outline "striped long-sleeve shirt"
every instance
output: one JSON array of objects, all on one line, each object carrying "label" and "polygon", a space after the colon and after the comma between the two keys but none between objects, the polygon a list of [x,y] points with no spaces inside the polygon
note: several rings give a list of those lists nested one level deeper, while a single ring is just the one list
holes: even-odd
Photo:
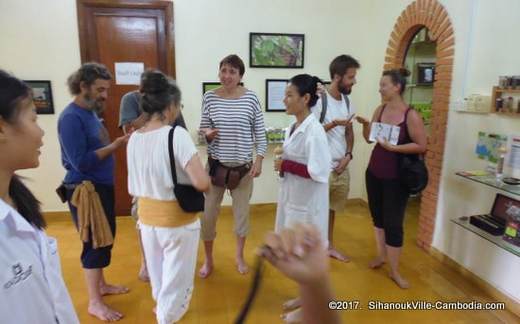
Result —
[{"label": "striped long-sleeve shirt", "polygon": [[216,95],[214,91],[209,91],[203,96],[202,114],[200,128],[215,128],[219,130],[218,134],[214,140],[208,145],[208,155],[215,159],[225,163],[246,163],[252,161],[253,157],[253,148],[256,147],[256,153],[261,156],[265,156],[267,145],[264,120],[259,101],[255,93],[248,90],[240,98],[234,99],[225,99]]}]

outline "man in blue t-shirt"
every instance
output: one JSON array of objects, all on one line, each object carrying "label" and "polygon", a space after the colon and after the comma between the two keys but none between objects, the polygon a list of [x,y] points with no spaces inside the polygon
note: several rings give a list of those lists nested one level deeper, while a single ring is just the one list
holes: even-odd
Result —
[{"label": "man in blue t-shirt", "polygon": [[[103,65],[96,63],[86,63],[69,77],[68,84],[70,92],[75,96],[73,101],[64,109],[59,118],[58,125],[58,132],[61,150],[61,157],[66,173],[63,183],[66,198],[76,226],[78,228],[78,209],[70,202],[76,187],[84,181],[90,181],[98,194],[108,223],[114,238],[116,224],[114,206],[114,160],[113,153],[127,142],[129,135],[122,136],[111,142],[107,131],[96,113],[104,110],[111,78],[110,72]],[[105,304],[102,299],[102,295],[128,293],[127,287],[110,285],[105,281],[102,270],[110,264],[112,245],[103,247],[93,248],[92,233],[89,229],[89,237],[87,242],[83,242],[81,260],[85,275],[89,297],[88,313],[105,321],[115,321],[121,319],[123,315]]]}]

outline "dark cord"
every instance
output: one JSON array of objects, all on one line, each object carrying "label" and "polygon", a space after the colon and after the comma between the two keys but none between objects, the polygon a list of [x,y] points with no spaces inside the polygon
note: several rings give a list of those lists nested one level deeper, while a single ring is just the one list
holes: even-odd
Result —
[{"label": "dark cord", "polygon": [[[245,302],[237,318],[234,323],[237,324],[241,324],[245,323],[245,320],[252,307],[252,305],[256,297],[262,280],[264,267],[264,258],[262,257],[263,253],[259,253],[261,254],[256,258],[254,275],[252,284],[249,292]],[[261,251],[266,250],[270,250],[270,248],[265,245],[261,247]]]}]

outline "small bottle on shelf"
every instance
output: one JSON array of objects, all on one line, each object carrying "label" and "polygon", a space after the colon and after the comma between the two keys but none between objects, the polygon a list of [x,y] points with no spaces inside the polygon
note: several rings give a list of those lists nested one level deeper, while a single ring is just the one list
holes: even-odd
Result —
[{"label": "small bottle on shelf", "polygon": [[496,176],[497,180],[501,180],[503,176],[504,162],[507,151],[505,146],[501,146],[498,150],[499,157],[498,158],[496,169]]},{"label": "small bottle on shelf", "polygon": [[505,107],[507,112],[513,113],[514,111],[514,101],[512,96],[509,96],[505,102]]},{"label": "small bottle on shelf", "polygon": [[503,99],[501,97],[497,97],[499,98],[496,98],[495,107],[496,112],[502,112],[503,106]]}]

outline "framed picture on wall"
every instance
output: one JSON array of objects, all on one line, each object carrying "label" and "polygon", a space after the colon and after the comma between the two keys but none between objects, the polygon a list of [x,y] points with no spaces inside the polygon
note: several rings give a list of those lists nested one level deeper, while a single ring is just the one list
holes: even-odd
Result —
[{"label": "framed picture on wall", "polygon": [[281,68],[304,68],[304,34],[261,33],[250,33],[250,46],[249,50],[250,58],[250,67]]},{"label": "framed picture on wall", "polygon": [[[207,91],[213,90],[221,86],[221,83],[219,82],[202,82],[202,92],[203,96]],[[244,83],[240,81],[239,85],[244,86]]]},{"label": "framed picture on wall", "polygon": [[417,63],[417,85],[433,85],[435,73],[435,63]]},{"label": "framed picture on wall", "polygon": [[266,79],[266,112],[285,112],[286,108],[283,102],[285,95],[285,91],[289,81],[288,79]]},{"label": "framed picture on wall", "polygon": [[33,95],[33,101],[36,108],[37,114],[54,114],[54,108],[53,99],[52,95],[51,82],[47,80],[23,80],[32,89]]}]

